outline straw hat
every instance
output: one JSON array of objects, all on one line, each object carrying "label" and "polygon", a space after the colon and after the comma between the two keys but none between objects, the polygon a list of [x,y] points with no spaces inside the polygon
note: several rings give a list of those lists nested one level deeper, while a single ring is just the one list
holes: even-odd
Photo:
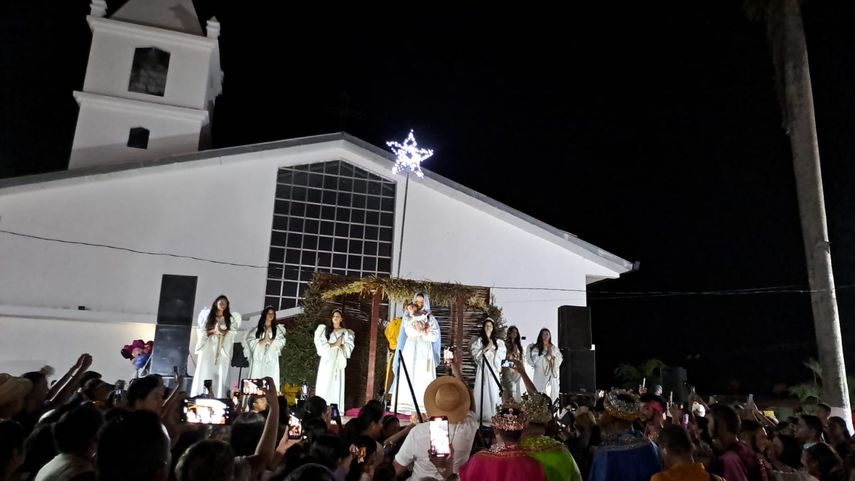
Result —
[{"label": "straw hat", "polygon": [[429,384],[425,391],[424,398],[425,409],[428,416],[447,416],[449,423],[458,423],[462,421],[470,409],[470,396],[468,388],[459,380],[451,376],[443,376],[436,379]]},{"label": "straw hat", "polygon": [[32,388],[32,383],[28,379],[12,376],[6,373],[0,373],[0,406],[22,398],[28,394]]}]

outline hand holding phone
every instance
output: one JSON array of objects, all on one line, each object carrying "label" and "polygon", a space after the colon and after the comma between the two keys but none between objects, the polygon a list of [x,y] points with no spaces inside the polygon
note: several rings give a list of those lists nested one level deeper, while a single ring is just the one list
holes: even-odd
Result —
[{"label": "hand holding phone", "polygon": [[230,424],[231,420],[232,407],[230,399],[220,399],[199,397],[193,398],[185,398],[183,408],[184,418],[187,423],[198,424],[223,425]]},{"label": "hand holding phone", "polygon": [[511,359],[503,359],[501,362],[501,367],[504,368],[513,368],[514,366],[514,361]]},{"label": "hand holding phone", "polygon": [[331,403],[330,408],[331,419],[336,421],[340,421],[340,414],[339,410],[338,405],[337,403]]},{"label": "hand holding phone", "polygon": [[445,416],[432,416],[429,421],[430,443],[429,455],[440,458],[451,456],[451,450],[448,429],[448,418]]},{"label": "hand holding phone", "polygon": [[241,385],[241,394],[246,395],[265,396],[265,391],[269,388],[267,381],[263,378],[258,379],[246,379],[242,380]]},{"label": "hand holding phone", "polygon": [[288,439],[297,440],[302,439],[303,434],[302,429],[302,425],[301,420],[292,413],[289,417],[288,435]]}]

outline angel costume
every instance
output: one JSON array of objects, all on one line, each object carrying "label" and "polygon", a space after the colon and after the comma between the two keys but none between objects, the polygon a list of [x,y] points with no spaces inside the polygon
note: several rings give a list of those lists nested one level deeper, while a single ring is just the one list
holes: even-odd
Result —
[{"label": "angel costume", "polygon": [[[267,377],[271,377],[275,382],[277,386],[281,386],[279,361],[282,350],[286,344],[286,331],[283,325],[274,325],[272,329],[266,329],[260,338],[256,337],[257,333],[257,329],[251,329],[247,332],[244,344],[244,349],[248,356],[250,362],[249,377],[255,379]],[[271,340],[270,344],[263,343],[264,340]]]},{"label": "angel costume", "polygon": [[[400,384],[397,389],[397,401],[398,411],[404,413],[415,412],[417,404],[420,412],[425,413],[423,397],[428,385],[436,378],[436,368],[438,360],[434,353],[433,344],[437,342],[440,336],[438,323],[434,317],[424,313],[417,313],[413,316],[406,315],[402,320],[402,331],[405,335],[405,343],[400,355],[404,360],[411,385],[417,399],[414,401],[402,367],[400,371]],[[425,323],[429,326],[426,332],[417,328],[416,323]],[[396,405],[395,391],[393,391],[392,406]],[[401,342],[399,337],[399,347]]]},{"label": "angel costume", "polygon": [[[354,347],[354,331],[344,328],[334,329],[327,339],[325,323],[316,328],[314,339],[316,350],[320,357],[315,388],[315,395],[323,398],[329,404],[336,403],[343,413],[345,406],[345,369]],[[340,338],[344,338],[341,346],[332,346]]]},{"label": "angel costume", "polygon": [[[488,421],[493,417],[497,405],[502,403],[499,386],[493,376],[485,367],[483,362],[484,358],[497,378],[501,371],[501,361],[506,357],[506,348],[503,340],[496,340],[494,346],[484,351],[482,340],[479,335],[472,343],[470,347],[472,356],[476,364],[476,374],[474,387],[475,415],[484,421]],[[483,399],[482,396],[482,386],[483,388]]]},{"label": "angel costume", "polygon": [[535,343],[531,343],[526,350],[526,362],[532,366],[534,371],[533,382],[538,391],[548,395],[553,402],[559,395],[559,384],[560,368],[563,358],[559,348],[553,343],[549,349],[545,348],[540,353]]},{"label": "angel costume", "polygon": [[190,396],[197,396],[204,393],[204,380],[213,380],[211,394],[217,398],[228,398],[230,387],[228,378],[232,355],[235,335],[241,324],[241,315],[236,312],[231,312],[231,325],[228,330],[224,318],[218,318],[213,333],[209,334],[206,328],[210,307],[202,310],[197,319],[196,333],[197,337],[195,349],[196,359],[196,367],[191,388]]}]

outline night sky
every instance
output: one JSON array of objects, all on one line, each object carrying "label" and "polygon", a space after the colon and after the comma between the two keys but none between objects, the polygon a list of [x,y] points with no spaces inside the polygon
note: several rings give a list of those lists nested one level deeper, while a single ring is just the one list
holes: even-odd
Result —
[{"label": "night sky", "polygon": [[[437,151],[426,167],[632,261],[641,261],[640,271],[589,287],[601,384],[608,384],[615,365],[654,357],[689,368],[689,379],[703,390],[722,390],[730,380],[740,381],[742,391],[766,392],[778,381],[803,381],[810,375],[799,363],[816,353],[808,294],[760,294],[729,296],[597,294],[593,291],[650,293],[741,289],[774,286],[807,287],[789,143],[781,124],[764,28],[746,19],[739,1],[647,2],[634,8],[606,2],[557,10],[514,7],[482,9],[443,8],[428,3],[405,9],[267,7],[255,2],[195,0],[201,20],[215,14],[223,26],[220,41],[225,83],[214,114],[214,147],[233,146],[344,130],[378,146],[415,128],[419,141]],[[0,178],[66,168],[78,110],[71,91],[82,87],[89,47],[88,0],[25,0],[0,5]],[[855,330],[850,326],[855,306],[855,234],[855,166],[855,3],[813,0],[804,9],[838,294],[849,366],[855,368]],[[112,0],[108,16],[124,2]]]}]

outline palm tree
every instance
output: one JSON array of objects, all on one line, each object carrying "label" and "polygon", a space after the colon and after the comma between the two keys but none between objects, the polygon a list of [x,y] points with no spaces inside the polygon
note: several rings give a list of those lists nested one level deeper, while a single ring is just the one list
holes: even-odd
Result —
[{"label": "palm tree", "polygon": [[808,58],[799,0],[747,0],[745,4],[748,15],[764,22],[776,74],[776,85],[782,113],[783,127],[790,139],[796,183],[799,210],[808,272],[813,318],[820,364],[825,375],[822,385],[823,399],[829,404],[843,409],[848,419],[850,411],[847,381],[825,212],[822,181]]},{"label": "palm tree", "polygon": [[654,358],[646,360],[637,366],[627,364],[621,364],[614,370],[614,374],[624,388],[631,389],[636,389],[641,386],[644,379],[646,379],[647,387],[652,391],[654,385],[663,383],[659,375],[661,368],[666,365],[660,360]]}]

